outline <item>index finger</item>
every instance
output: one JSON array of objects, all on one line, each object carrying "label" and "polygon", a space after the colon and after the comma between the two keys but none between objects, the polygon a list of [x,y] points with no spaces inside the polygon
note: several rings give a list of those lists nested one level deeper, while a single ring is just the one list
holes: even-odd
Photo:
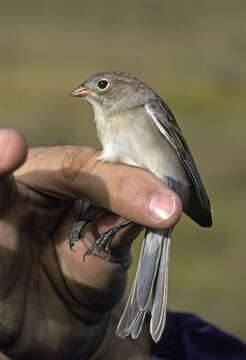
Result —
[{"label": "index finger", "polygon": [[151,173],[143,169],[121,164],[115,164],[99,161],[97,158],[100,152],[92,148],[69,146],[59,146],[55,147],[30,149],[27,161],[17,173],[22,183],[37,191],[47,193],[54,196],[64,197],[76,199],[85,199],[97,206],[105,208],[111,211],[142,225],[154,228],[167,228],[176,224],[182,212],[182,206],[181,201],[176,194]]}]

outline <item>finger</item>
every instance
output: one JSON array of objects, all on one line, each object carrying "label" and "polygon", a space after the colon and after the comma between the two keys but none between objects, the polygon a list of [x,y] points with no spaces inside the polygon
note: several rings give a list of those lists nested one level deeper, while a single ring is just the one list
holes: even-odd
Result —
[{"label": "finger", "polygon": [[76,199],[86,199],[97,206],[105,208],[135,222],[149,227],[158,228],[166,228],[174,225],[178,220],[182,212],[182,206],[180,198],[152,174],[142,169],[121,164],[115,164],[104,162],[97,160],[99,152],[94,149],[79,147],[66,146],[58,147],[33,149],[29,153],[28,161],[18,172],[20,181],[30,186],[38,191],[44,192],[58,196],[64,196]]},{"label": "finger", "polygon": [[20,133],[13,129],[0,129],[0,176],[5,175],[13,171],[19,167],[25,160],[27,152],[27,146],[25,138]]},{"label": "finger", "polygon": [[0,214],[4,213],[6,209],[8,209],[15,196],[16,191],[17,191],[12,173],[16,169],[24,162],[26,157],[27,151],[27,147],[26,142],[23,136],[18,132],[12,129],[0,129]]}]

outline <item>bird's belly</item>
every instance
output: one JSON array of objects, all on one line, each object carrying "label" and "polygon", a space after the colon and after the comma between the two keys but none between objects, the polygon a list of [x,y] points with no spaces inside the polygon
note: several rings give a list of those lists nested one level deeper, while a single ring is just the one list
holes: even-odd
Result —
[{"label": "bird's belly", "polygon": [[[186,207],[189,201],[191,187],[189,179],[182,164],[176,154],[167,141],[163,139],[159,142],[153,143],[148,141],[148,137],[145,133],[145,143],[143,147],[142,142],[133,142],[128,136],[128,146],[126,151],[121,150],[118,156],[118,161],[127,164],[144,168],[150,171],[164,182],[168,186],[178,194],[182,201],[184,207]],[[126,142],[124,142],[125,147]]]},{"label": "bird's belly", "polygon": [[179,182],[189,184],[189,182],[185,171],[177,155],[169,143],[156,127],[148,129],[143,126],[136,129],[132,128],[124,128],[113,136],[111,136],[103,143],[103,151],[100,157],[101,160],[113,162],[119,162],[147,169],[153,173],[159,178],[165,181],[165,177],[169,177]]}]

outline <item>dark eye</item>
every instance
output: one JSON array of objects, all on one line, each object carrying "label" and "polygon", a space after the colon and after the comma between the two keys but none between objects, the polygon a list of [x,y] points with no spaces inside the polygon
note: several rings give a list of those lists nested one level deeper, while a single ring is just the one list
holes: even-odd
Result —
[{"label": "dark eye", "polygon": [[109,84],[107,80],[100,80],[98,83],[98,87],[101,89],[103,89],[107,88]]}]

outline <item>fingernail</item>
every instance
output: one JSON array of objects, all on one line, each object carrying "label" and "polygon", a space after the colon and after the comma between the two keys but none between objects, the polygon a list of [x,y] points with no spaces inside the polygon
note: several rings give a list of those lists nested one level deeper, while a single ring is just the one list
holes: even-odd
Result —
[{"label": "fingernail", "polygon": [[149,204],[149,214],[153,221],[158,222],[162,222],[160,221],[166,220],[174,213],[176,206],[176,204],[174,196],[168,193],[161,193],[163,194],[158,194],[154,196],[151,200]]}]

